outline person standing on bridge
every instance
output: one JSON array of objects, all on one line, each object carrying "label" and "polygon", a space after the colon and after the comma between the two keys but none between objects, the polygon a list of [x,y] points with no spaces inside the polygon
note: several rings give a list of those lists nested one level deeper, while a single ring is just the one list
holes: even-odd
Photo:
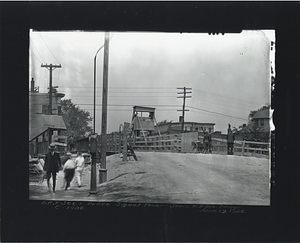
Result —
[{"label": "person standing on bridge", "polygon": [[213,150],[212,145],[212,139],[211,132],[208,132],[208,141],[209,153],[212,154],[212,148]]},{"label": "person standing on bridge", "polygon": [[231,129],[231,125],[229,124],[228,123],[227,136],[227,154],[229,155],[233,155],[234,142],[235,138],[235,137]]},{"label": "person standing on bridge", "polygon": [[50,182],[51,175],[52,175],[53,191],[55,194],[56,180],[56,176],[57,172],[61,169],[61,162],[59,154],[55,152],[56,146],[56,145],[52,143],[49,147],[49,153],[46,154],[44,166],[43,168],[46,173],[47,181],[48,191],[51,191]]},{"label": "person standing on bridge", "polygon": [[202,128],[203,134],[203,141],[204,149],[204,153],[209,153],[209,142],[210,138],[209,133],[206,131],[207,130]]}]

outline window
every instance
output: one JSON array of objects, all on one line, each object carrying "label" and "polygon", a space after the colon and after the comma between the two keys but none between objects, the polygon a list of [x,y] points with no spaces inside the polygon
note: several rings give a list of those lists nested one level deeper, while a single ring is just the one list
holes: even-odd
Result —
[{"label": "window", "polygon": [[264,121],[265,120],[261,119],[260,124],[262,126],[264,126]]}]

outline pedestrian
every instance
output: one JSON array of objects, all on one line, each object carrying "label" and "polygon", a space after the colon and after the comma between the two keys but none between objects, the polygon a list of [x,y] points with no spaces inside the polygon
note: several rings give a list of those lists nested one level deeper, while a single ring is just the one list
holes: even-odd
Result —
[{"label": "pedestrian", "polygon": [[227,154],[229,155],[233,155],[234,142],[235,138],[235,137],[231,129],[231,125],[229,124],[228,123],[227,136]]},{"label": "pedestrian", "polygon": [[72,135],[69,140],[69,145],[70,151],[73,151],[75,148],[75,141]]},{"label": "pedestrian", "polygon": [[56,148],[55,144],[51,143],[49,147],[49,152],[46,154],[44,166],[43,168],[45,172],[46,170],[46,175],[47,181],[48,191],[51,191],[50,180],[50,179],[52,175],[53,191],[55,194],[56,180],[56,176],[57,172],[61,169],[61,162],[60,158],[59,153],[55,152]]},{"label": "pedestrian", "polygon": [[192,143],[192,147],[191,152],[195,153],[198,152],[197,147],[197,141],[192,141],[191,145]]},{"label": "pedestrian", "polygon": [[72,158],[72,154],[68,152],[66,155],[67,155],[68,159],[64,165],[63,169],[64,175],[65,190],[67,190],[70,186],[70,184],[74,176],[75,172],[75,162]]},{"label": "pedestrian", "polygon": [[81,179],[84,168],[85,163],[84,159],[82,155],[82,152],[78,151],[77,153],[77,157],[75,161],[76,166],[75,175],[77,182],[78,187],[81,187],[82,185]]},{"label": "pedestrian", "polygon": [[208,134],[208,141],[209,153],[212,154],[212,139],[210,131]]},{"label": "pedestrian", "polygon": [[203,139],[204,149],[204,153],[209,153],[209,135],[207,131],[205,129],[204,131]]}]

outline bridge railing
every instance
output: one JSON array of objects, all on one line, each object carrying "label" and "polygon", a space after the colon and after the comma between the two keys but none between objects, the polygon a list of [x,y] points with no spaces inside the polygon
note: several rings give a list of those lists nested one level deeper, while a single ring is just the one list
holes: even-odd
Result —
[{"label": "bridge railing", "polygon": [[[191,142],[194,141],[192,137],[188,137],[187,134],[171,134],[167,135],[157,136],[142,137],[134,138],[134,140],[130,139],[128,141],[132,146],[135,151],[144,151],[167,152],[192,152],[192,146]],[[234,141],[234,155],[262,157],[269,158],[270,150],[270,143],[257,142],[253,141]],[[111,134],[107,134],[107,151],[114,152],[121,152],[123,144],[123,138],[122,134],[118,133],[113,133]],[[214,154],[227,154],[227,143],[226,139],[216,138],[212,138],[212,145]],[[76,145],[77,150],[87,150],[89,141],[87,137],[86,139],[79,140]],[[101,147],[101,136],[99,136],[99,150]],[[197,137],[201,142],[203,137],[199,136]]]},{"label": "bridge railing", "polygon": [[[235,155],[248,156],[262,157],[269,158],[270,150],[270,143],[262,142],[248,141],[242,140],[244,141],[235,141],[234,144],[234,153]],[[227,154],[227,144],[226,140],[222,139],[212,139],[213,153],[220,154]]]},{"label": "bridge railing", "polygon": [[146,151],[167,152],[179,152],[181,151],[182,143],[182,138],[181,134],[171,134],[167,135],[157,136],[146,137],[136,138],[134,142],[133,147],[136,151]]}]

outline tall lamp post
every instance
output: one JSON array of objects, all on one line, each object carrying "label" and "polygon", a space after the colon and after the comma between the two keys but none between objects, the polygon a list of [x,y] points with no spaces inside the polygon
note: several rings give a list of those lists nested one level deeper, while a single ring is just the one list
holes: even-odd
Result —
[{"label": "tall lamp post", "polygon": [[104,46],[103,44],[97,51],[94,58],[94,130],[93,128],[94,133],[93,134],[90,138],[89,142],[90,150],[92,157],[91,173],[91,177],[90,190],[89,195],[93,194],[97,194],[96,177],[96,164],[99,159],[98,155],[97,157],[98,150],[97,152],[98,148],[97,135],[95,131],[96,111],[95,113],[96,101],[96,61],[97,55],[99,52]]},{"label": "tall lamp post", "polygon": [[96,107],[95,109],[96,105],[96,61],[97,55],[99,52],[104,46],[103,44],[97,51],[94,58],[94,135],[95,133],[95,128],[96,112],[95,113]]}]

